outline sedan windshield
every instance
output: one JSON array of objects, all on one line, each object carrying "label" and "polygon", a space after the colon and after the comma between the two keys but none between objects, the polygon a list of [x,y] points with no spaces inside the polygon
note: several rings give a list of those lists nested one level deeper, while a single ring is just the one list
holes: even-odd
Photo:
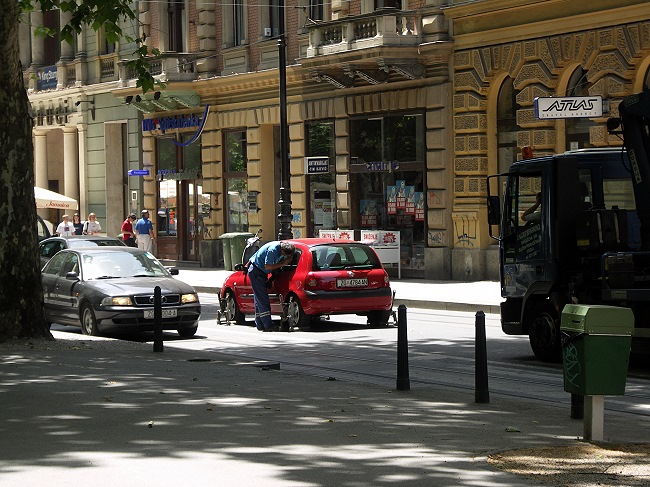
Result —
[{"label": "sedan windshield", "polygon": [[104,253],[95,253],[83,255],[82,271],[85,280],[118,278],[133,277],[167,277],[170,275],[164,267],[148,253],[141,253],[135,254],[128,252],[108,252]]},{"label": "sedan windshield", "polygon": [[312,270],[316,271],[323,270],[358,269],[362,269],[381,268],[381,264],[378,258],[372,249],[366,245],[356,244],[343,244],[318,246],[312,249]]},{"label": "sedan windshield", "polygon": [[101,246],[119,246],[123,245],[117,240],[115,239],[97,240],[99,239],[92,240],[88,239],[88,240],[83,239],[73,240],[71,239],[67,241],[68,248],[77,248]]}]

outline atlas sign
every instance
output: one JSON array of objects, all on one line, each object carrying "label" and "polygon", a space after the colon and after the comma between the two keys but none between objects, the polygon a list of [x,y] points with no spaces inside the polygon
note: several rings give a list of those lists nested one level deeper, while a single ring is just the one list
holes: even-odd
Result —
[{"label": "atlas sign", "polygon": [[597,118],[603,116],[603,101],[601,96],[591,96],[583,97],[563,97],[535,98],[534,105],[535,117],[538,119],[579,118]]}]

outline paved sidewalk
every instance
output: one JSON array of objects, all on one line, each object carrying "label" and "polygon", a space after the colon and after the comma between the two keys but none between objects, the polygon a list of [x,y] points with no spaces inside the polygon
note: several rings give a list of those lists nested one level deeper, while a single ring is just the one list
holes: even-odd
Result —
[{"label": "paved sidewalk", "polygon": [[[420,280],[405,280],[391,279],[391,286],[396,292],[395,305],[404,304],[409,308],[419,308],[458,311],[477,311],[481,310],[487,313],[499,313],[499,304],[502,300],[500,292],[500,283],[492,281],[464,282]],[[217,293],[227,276],[233,272],[220,269],[191,269],[179,268],[180,272],[177,278],[194,286],[198,292]]]},{"label": "paved sidewalk", "polygon": [[[492,396],[490,404],[475,404],[473,394],[421,385],[407,392],[262,367],[216,352],[194,352],[176,348],[167,341],[164,353],[152,353],[151,345],[55,332],[56,342],[29,341],[0,345],[0,395],[3,413],[0,417],[0,485],[25,487],[94,486],[206,487],[211,486],[353,487],[398,486],[485,486],[584,485],[588,484],[540,483],[538,479],[498,471],[487,462],[487,456],[504,450],[580,444],[582,422],[569,419],[568,411],[543,402]],[[607,412],[606,440],[620,442],[647,441],[648,420]],[[640,483],[610,483],[616,474],[609,472],[606,485],[644,485]]]}]

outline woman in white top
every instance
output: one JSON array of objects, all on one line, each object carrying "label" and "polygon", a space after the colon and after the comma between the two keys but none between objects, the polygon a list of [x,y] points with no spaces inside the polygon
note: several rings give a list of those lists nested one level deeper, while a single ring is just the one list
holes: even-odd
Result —
[{"label": "woman in white top", "polygon": [[89,220],[85,223],[83,234],[88,235],[94,235],[99,234],[101,230],[101,225],[97,222],[95,213],[90,213],[88,216]]}]

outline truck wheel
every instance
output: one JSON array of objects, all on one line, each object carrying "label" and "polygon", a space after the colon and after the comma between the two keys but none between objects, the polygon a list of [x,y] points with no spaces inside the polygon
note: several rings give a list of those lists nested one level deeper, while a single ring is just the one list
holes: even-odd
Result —
[{"label": "truck wheel", "polygon": [[536,305],[529,328],[529,338],[531,347],[536,357],[540,360],[546,362],[561,362],[560,316],[549,301],[545,300]]},{"label": "truck wheel", "polygon": [[238,325],[245,325],[245,315],[239,310],[234,293],[232,291],[228,291],[224,297],[225,307],[223,311],[224,316],[227,322],[234,322]]}]

